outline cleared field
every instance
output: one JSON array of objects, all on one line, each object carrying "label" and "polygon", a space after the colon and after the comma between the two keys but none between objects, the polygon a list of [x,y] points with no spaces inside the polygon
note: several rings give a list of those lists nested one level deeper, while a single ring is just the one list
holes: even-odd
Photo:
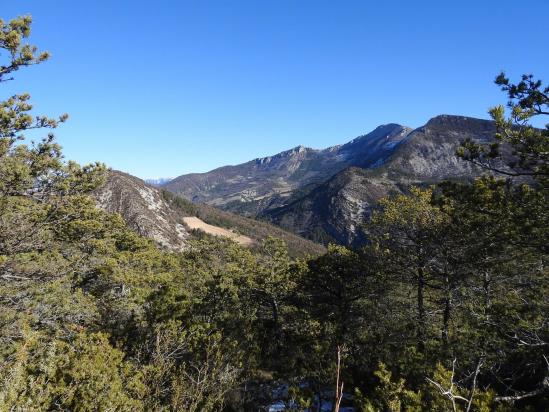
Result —
[{"label": "cleared field", "polygon": [[254,244],[254,242],[251,238],[235,233],[230,230],[216,226],[208,224],[203,221],[197,217],[184,217],[183,220],[186,225],[191,229],[197,229],[211,235],[227,237],[233,240],[242,245],[247,246]]}]

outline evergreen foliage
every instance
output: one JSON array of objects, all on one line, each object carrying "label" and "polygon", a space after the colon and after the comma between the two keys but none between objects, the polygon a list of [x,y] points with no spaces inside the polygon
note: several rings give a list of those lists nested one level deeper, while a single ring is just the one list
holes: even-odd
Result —
[{"label": "evergreen foliage", "polygon": [[[354,393],[354,407],[364,411],[480,411],[545,410],[549,407],[547,230],[549,226],[547,174],[547,131],[528,126],[528,119],[548,114],[547,89],[528,75],[515,86],[502,74],[496,81],[510,97],[511,119],[505,119],[503,107],[491,110],[499,130],[492,145],[480,146],[465,141],[459,155],[486,168],[487,174],[471,183],[445,183],[382,201],[370,221],[365,223],[370,243],[359,251],[333,245],[319,258],[291,259],[284,241],[268,237],[257,250],[246,249],[229,240],[206,237],[190,242],[185,252],[166,252],[128,229],[121,217],[98,210],[89,194],[104,181],[105,167],[99,163],[82,167],[64,160],[52,134],[36,144],[25,144],[23,133],[31,129],[53,129],[68,118],[32,117],[29,95],[15,95],[0,103],[0,411],[72,410],[77,411],[185,411],[256,410],[270,401],[272,384],[287,382],[288,405],[300,411],[318,404],[318,398],[335,383],[337,347],[342,349],[342,380],[348,393]],[[0,47],[8,61],[0,67],[0,82],[7,81],[20,68],[44,62],[50,55],[22,42],[30,35],[31,17],[0,23]]]}]

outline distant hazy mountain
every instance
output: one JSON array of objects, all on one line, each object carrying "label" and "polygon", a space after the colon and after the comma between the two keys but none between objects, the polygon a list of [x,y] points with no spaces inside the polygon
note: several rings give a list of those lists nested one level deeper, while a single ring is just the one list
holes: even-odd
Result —
[{"label": "distant hazy mountain", "polygon": [[256,159],[240,165],[222,167],[206,173],[182,175],[162,186],[166,189],[193,201],[220,207],[225,210],[239,212],[244,215],[253,216],[266,210],[281,206],[288,203],[297,190],[305,190],[309,187],[320,184],[335,174],[351,166],[367,168],[381,165],[385,160],[406,137],[411,129],[395,124],[387,124],[379,127],[367,135],[361,136],[346,144],[321,150],[317,150],[301,146],[285,151],[273,156]]},{"label": "distant hazy mountain", "polygon": [[358,244],[362,241],[361,224],[381,197],[407,190],[413,184],[427,184],[447,178],[467,179],[477,175],[478,171],[469,164],[457,158],[455,153],[461,141],[468,137],[478,141],[486,141],[494,135],[494,125],[490,121],[458,116],[441,115],[432,119],[425,125],[415,130],[396,124],[383,125],[368,134],[357,138],[346,144],[321,150],[316,150],[300,146],[267,158],[256,159],[240,165],[222,167],[207,173],[183,175],[162,186],[195,202],[203,202],[246,215],[260,217],[302,236],[325,243],[331,241],[347,244]]},{"label": "distant hazy mountain", "polygon": [[323,253],[324,247],[266,222],[260,222],[217,209],[206,205],[196,205],[167,191],[159,189],[148,184],[138,178],[122,172],[112,170],[108,172],[107,182],[94,193],[98,206],[107,211],[120,214],[129,226],[141,235],[152,239],[163,247],[173,250],[179,250],[184,249],[189,239],[198,235],[189,229],[184,222],[185,217],[196,217],[208,225],[222,228],[235,234],[240,234],[252,240],[251,248],[258,244],[268,236],[274,236],[285,240],[292,256],[315,255]]},{"label": "distant hazy mountain", "polygon": [[150,185],[155,186],[160,186],[165,184],[172,180],[174,178],[147,178],[149,179],[144,179],[144,183],[145,182]]}]

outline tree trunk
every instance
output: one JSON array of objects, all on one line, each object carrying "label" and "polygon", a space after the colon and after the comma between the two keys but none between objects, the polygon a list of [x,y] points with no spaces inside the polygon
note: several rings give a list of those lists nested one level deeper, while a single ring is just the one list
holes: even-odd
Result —
[{"label": "tree trunk", "polygon": [[418,320],[417,331],[418,349],[420,353],[423,353],[425,349],[425,345],[424,341],[425,337],[425,318],[424,295],[424,272],[423,267],[419,267],[417,273],[417,302]]},{"label": "tree trunk", "polygon": [[278,301],[273,297],[271,301],[273,327],[274,343],[274,348],[277,355],[280,351],[281,341],[281,337],[279,321],[279,308]]},{"label": "tree trunk", "polygon": [[444,351],[448,349],[449,339],[448,337],[449,333],[449,324],[451,316],[451,290],[448,275],[445,279],[446,285],[446,290],[445,303],[444,301],[445,306],[443,316],[442,338],[442,342],[444,347]]},{"label": "tree trunk", "polygon": [[279,321],[279,312],[278,303],[275,297],[271,299],[272,317],[273,323],[275,331],[279,330],[278,329]]},{"label": "tree trunk", "polygon": [[484,301],[484,312],[486,319],[488,318],[491,305],[491,290],[490,288],[491,284],[491,280],[490,276],[487,271],[486,273],[485,271],[483,279]]}]

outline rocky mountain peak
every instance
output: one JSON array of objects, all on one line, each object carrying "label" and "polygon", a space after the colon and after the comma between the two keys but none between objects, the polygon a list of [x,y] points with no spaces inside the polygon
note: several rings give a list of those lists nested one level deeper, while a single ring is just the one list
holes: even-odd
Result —
[{"label": "rocky mountain peak", "polygon": [[393,123],[389,124],[383,125],[377,127],[370,133],[360,136],[341,146],[343,150],[356,150],[360,146],[370,145],[390,141],[398,142],[404,139],[412,129],[408,127]]},{"label": "rocky mountain peak", "polygon": [[275,160],[285,159],[294,157],[317,151],[314,149],[310,148],[300,145],[293,148],[279,153],[275,155],[256,159],[255,162],[258,164],[266,164],[270,163]]},{"label": "rocky mountain peak", "polygon": [[180,222],[179,218],[165,201],[159,189],[151,186],[138,178],[116,170],[112,170],[108,172],[107,182],[94,193],[98,207],[109,212],[120,214],[129,226],[141,235],[152,239],[163,247],[172,250],[179,250],[183,249],[189,234],[187,230]]},{"label": "rocky mountain peak", "polygon": [[425,124],[424,128],[429,129],[442,129],[465,133],[480,133],[493,130],[493,121],[463,116],[451,115],[444,114],[432,118]]}]

